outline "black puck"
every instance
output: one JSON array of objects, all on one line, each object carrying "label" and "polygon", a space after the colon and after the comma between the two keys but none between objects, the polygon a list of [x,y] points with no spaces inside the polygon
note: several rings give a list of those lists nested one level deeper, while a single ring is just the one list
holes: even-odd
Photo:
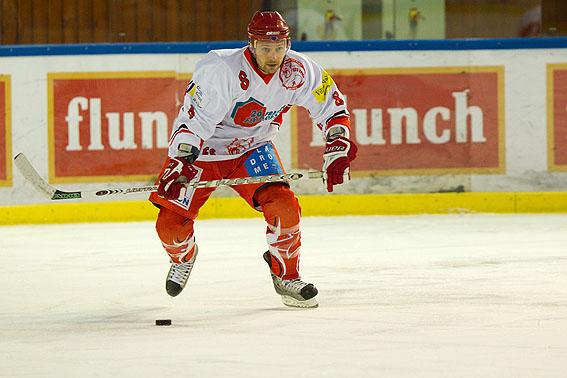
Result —
[{"label": "black puck", "polygon": [[172,323],[171,319],[159,319],[155,321],[156,326],[168,326],[172,324]]}]

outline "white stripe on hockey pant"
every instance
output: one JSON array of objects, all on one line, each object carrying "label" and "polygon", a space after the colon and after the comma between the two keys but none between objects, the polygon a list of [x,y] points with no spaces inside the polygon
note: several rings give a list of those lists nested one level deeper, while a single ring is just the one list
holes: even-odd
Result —
[{"label": "white stripe on hockey pant", "polygon": [[173,244],[169,244],[162,242],[162,246],[167,249],[176,249],[181,247],[185,247],[178,253],[173,253],[167,252],[173,257],[178,258],[179,261],[182,261],[185,256],[189,253],[195,244],[195,240],[194,235],[190,235],[183,241],[179,242],[173,241]]},{"label": "white stripe on hockey pant", "polygon": [[[299,225],[284,230],[286,231],[290,231],[283,234],[283,239],[279,239],[282,235],[280,218],[276,218],[276,226],[268,225],[269,230],[272,231],[266,234],[266,238],[270,254],[279,262],[282,269],[281,276],[285,276],[287,272],[287,267],[284,261],[284,255],[287,260],[294,258],[300,254],[300,246],[293,251],[289,251],[294,245],[293,241],[299,233]],[[278,246],[279,245],[285,245],[288,240],[290,245],[285,249]]]}]

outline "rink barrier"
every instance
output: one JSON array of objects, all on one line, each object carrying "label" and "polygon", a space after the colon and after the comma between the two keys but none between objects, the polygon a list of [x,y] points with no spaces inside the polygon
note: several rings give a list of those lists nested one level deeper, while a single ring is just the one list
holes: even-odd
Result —
[{"label": "rink barrier", "polygon": [[[436,180],[438,175],[462,175],[448,181],[451,187],[465,183],[467,190],[548,190],[545,186],[548,181],[555,190],[567,172],[561,162],[561,145],[554,146],[555,116],[551,111],[555,93],[550,88],[559,88],[563,83],[553,77],[563,75],[567,37],[541,38],[363,41],[296,41],[293,48],[302,52],[315,52],[324,64],[335,70],[343,70],[344,77],[362,69],[361,76],[387,78],[394,74],[417,76],[424,72],[453,72],[465,73],[487,67],[503,79],[498,78],[498,94],[503,88],[504,98],[494,107],[502,110],[502,121],[512,126],[499,129],[498,161],[491,165],[480,158],[482,172],[469,167],[437,170],[421,163],[415,165],[411,160],[400,169],[384,158],[379,169],[373,166],[356,174],[368,181],[355,190],[372,191],[382,174],[393,177],[387,187],[381,184],[375,187],[392,192],[407,192],[406,182],[412,182],[411,191],[443,189],[446,179]],[[23,106],[12,106],[8,128],[13,133],[4,133],[5,166],[0,178],[1,207],[21,203],[37,204],[37,208],[28,208],[17,222],[43,223],[47,216],[55,222],[102,220],[114,220],[113,209],[131,209],[122,204],[114,205],[97,204],[83,212],[71,208],[54,212],[39,195],[20,188],[21,178],[9,163],[13,152],[29,152],[42,175],[56,184],[64,183],[74,187],[99,182],[133,183],[150,182],[155,175],[155,170],[147,171],[142,178],[113,170],[107,171],[79,172],[85,176],[65,175],[57,171],[84,154],[72,155],[77,151],[63,152],[61,158],[55,156],[55,142],[64,134],[65,122],[56,122],[56,113],[63,117],[66,104],[61,100],[62,111],[56,111],[54,90],[58,85],[57,78],[77,78],[95,83],[99,78],[133,75],[147,83],[147,75],[165,75],[172,80],[185,82],[199,56],[188,55],[205,53],[211,49],[242,47],[246,41],[171,43],[151,43],[0,46],[5,82],[11,84],[7,99]],[[376,201],[366,196],[359,214],[389,214],[440,213],[458,211],[505,212],[497,207],[507,207],[506,213],[516,211],[521,200],[514,194],[513,206],[508,199],[484,209],[486,200],[479,198],[480,204],[460,196],[458,203],[449,209],[439,208],[435,201],[418,197],[397,197],[381,196]],[[305,215],[342,214],[333,197],[331,201],[311,198],[303,201]],[[283,150],[292,167],[300,167],[296,140]],[[0,224],[6,224],[19,215],[17,208],[0,208]],[[121,216],[129,220],[138,217],[145,219],[152,218],[154,213],[133,209],[131,214]],[[382,150],[382,139],[366,137],[361,146],[374,146],[374,151]],[[230,208],[220,212],[221,216],[244,216],[247,210]],[[549,200],[540,211],[564,211],[559,204]],[[141,107],[130,105],[111,113],[140,113]],[[359,107],[371,112],[387,111],[388,107],[374,108],[371,104]],[[106,141],[103,149],[106,156],[116,156]],[[435,162],[434,167],[450,167],[453,162]],[[351,198],[347,207],[354,215],[355,200]],[[362,58],[364,65],[352,60],[353,56]],[[415,59],[406,59],[415,51],[424,51],[413,55]],[[540,202],[540,197],[531,200],[530,205]],[[34,112],[29,112],[30,96]],[[443,129],[454,135],[455,129]],[[297,128],[291,127],[292,139]],[[76,95],[70,90],[61,94]],[[60,127],[56,136],[54,124]],[[145,151],[139,147],[133,154]],[[417,126],[422,123],[420,112]],[[366,53],[352,55],[357,50]],[[113,101],[111,95],[103,101]],[[418,106],[410,100],[407,105]]]},{"label": "rink barrier", "polygon": [[[293,41],[293,49],[300,52],[343,51],[351,52],[356,51],[444,51],[467,50],[497,50],[565,48],[567,44],[567,37],[562,36],[558,37],[520,38],[453,39],[413,40],[367,40],[345,41]],[[224,49],[239,48],[245,45],[247,41],[211,41],[207,42],[159,42],[137,43],[94,43],[72,44],[0,45],[0,57],[33,56],[102,55],[159,54],[173,54],[206,53],[213,49]]]},{"label": "rink barrier", "polygon": [[[447,193],[425,194],[371,194],[349,195],[307,195],[299,196],[303,216],[385,215],[447,214],[470,213],[567,213],[567,192],[524,192],[522,193]],[[151,221],[156,219],[158,209],[147,201],[129,201],[127,202],[111,202],[25,205],[5,206],[0,207],[0,225],[105,222]],[[211,198],[201,210],[198,219],[225,218],[244,218],[261,217],[260,213],[252,209],[241,199],[237,197],[228,198]]]}]

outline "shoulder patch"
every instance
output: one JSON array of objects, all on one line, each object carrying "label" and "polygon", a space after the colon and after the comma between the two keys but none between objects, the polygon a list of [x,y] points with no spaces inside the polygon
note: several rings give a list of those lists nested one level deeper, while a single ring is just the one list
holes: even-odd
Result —
[{"label": "shoulder patch", "polygon": [[190,96],[193,96],[197,87],[195,84],[196,83],[191,82],[191,83],[188,89],[187,94],[188,92]]},{"label": "shoulder patch", "polygon": [[325,100],[326,96],[334,82],[334,81],[330,75],[325,71],[323,71],[322,76],[322,81],[321,85],[314,90],[312,91],[313,95],[317,101],[317,102],[321,103]]},{"label": "shoulder patch", "polygon": [[188,93],[192,100],[193,104],[195,104],[197,107],[202,108],[204,98],[202,88],[198,84],[193,81],[191,81],[186,89],[186,93]]}]

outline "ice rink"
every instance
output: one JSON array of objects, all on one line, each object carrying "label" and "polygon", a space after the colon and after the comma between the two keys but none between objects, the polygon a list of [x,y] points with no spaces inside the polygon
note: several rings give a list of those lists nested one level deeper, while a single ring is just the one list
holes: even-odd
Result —
[{"label": "ice rink", "polygon": [[[302,272],[304,279],[317,284],[320,308],[303,310],[285,307],[275,293],[262,254],[265,250],[264,225],[262,219],[197,221],[196,232],[200,253],[187,287],[179,297],[172,299],[165,294],[164,283],[169,264],[154,231],[153,222],[0,227],[0,377],[9,377],[407,377],[565,377],[567,373],[567,215],[481,215],[303,218]],[[171,327],[155,327],[155,319],[172,318]]]}]

